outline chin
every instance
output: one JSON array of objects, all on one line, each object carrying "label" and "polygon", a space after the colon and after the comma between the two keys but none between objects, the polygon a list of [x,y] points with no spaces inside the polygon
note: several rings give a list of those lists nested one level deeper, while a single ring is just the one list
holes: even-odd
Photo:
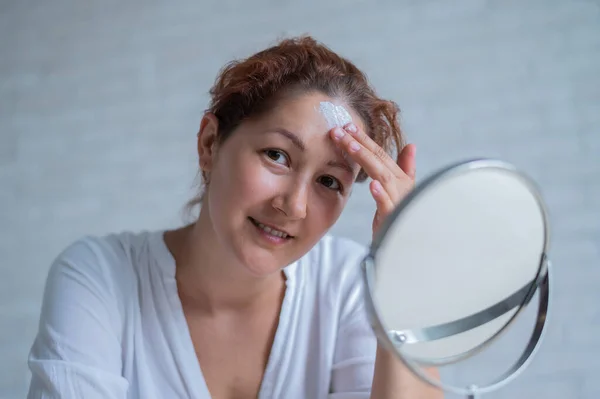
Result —
[{"label": "chin", "polygon": [[250,275],[257,277],[265,277],[279,272],[291,263],[296,259],[295,255],[297,248],[290,247],[282,248],[266,248],[256,244],[253,240],[242,239],[238,239],[235,250],[234,250],[241,265]]},{"label": "chin", "polygon": [[283,261],[273,254],[265,250],[257,249],[256,248],[250,253],[246,253],[240,258],[242,266],[248,271],[248,273],[255,277],[265,277],[281,271],[288,263]]},{"label": "chin", "polygon": [[290,238],[283,240],[280,238],[267,236],[259,231],[250,221],[245,220],[243,225],[235,229],[235,233],[231,234],[231,249],[240,264],[252,275],[258,277],[264,277],[278,272],[290,264],[294,256],[293,255],[298,249],[298,243],[296,238]]}]

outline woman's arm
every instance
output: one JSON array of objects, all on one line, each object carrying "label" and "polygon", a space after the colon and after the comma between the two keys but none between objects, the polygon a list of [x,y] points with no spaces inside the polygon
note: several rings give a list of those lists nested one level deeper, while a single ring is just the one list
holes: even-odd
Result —
[{"label": "woman's arm", "polygon": [[[416,376],[392,353],[379,344],[370,322],[364,299],[366,289],[359,264],[365,253],[347,245],[334,247],[331,253],[337,254],[333,261],[334,265],[343,262],[344,266],[336,268],[336,277],[341,284],[339,301],[340,311],[332,368],[329,399],[443,399],[443,392],[437,388],[431,387]],[[436,379],[440,378],[436,369],[428,369],[429,374]],[[340,240],[340,245],[348,242]]]},{"label": "woman's arm", "polygon": [[[373,236],[375,236],[383,222],[394,210],[402,200],[414,187],[415,183],[416,165],[415,161],[416,147],[411,144],[400,150],[395,161],[364,132],[352,123],[342,128],[332,129],[331,136],[336,145],[350,155],[353,160],[358,163],[373,180],[370,185],[370,191],[376,203],[377,208],[372,222]],[[371,393],[371,399],[436,399],[443,398],[443,394],[439,389],[430,387],[415,376],[392,354],[378,344],[377,348],[374,375]],[[437,379],[437,370],[428,370]]]},{"label": "woman's arm", "polygon": [[32,376],[27,399],[58,399],[62,398],[121,399],[127,396],[128,383],[121,375],[121,348],[119,334],[120,317],[115,296],[106,277],[106,260],[98,256],[99,252],[94,243],[87,240],[82,240],[68,247],[54,262],[47,277],[38,331],[29,356],[29,366]]},{"label": "woman's arm", "polygon": [[[370,399],[442,399],[444,396],[442,391],[425,383],[420,379],[399,360],[395,355],[378,344],[377,349],[373,382]],[[427,374],[435,379],[439,379],[439,371],[435,368],[426,369]]]}]

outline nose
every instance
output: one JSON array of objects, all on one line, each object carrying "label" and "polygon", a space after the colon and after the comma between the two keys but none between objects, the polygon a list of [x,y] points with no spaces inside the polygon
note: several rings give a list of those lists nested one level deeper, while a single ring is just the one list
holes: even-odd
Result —
[{"label": "nose", "polygon": [[275,208],[284,214],[289,218],[296,220],[305,218],[307,213],[307,207],[308,185],[306,184],[295,181],[290,184],[286,189],[274,198],[273,203],[274,208]]}]

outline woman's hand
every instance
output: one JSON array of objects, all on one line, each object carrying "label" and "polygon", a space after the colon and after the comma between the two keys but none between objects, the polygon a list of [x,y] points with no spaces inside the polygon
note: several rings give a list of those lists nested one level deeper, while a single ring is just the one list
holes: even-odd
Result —
[{"label": "woman's hand", "polygon": [[396,162],[376,143],[366,134],[358,129],[357,125],[350,123],[343,128],[337,127],[331,130],[331,134],[334,141],[344,152],[348,153],[353,160],[360,165],[373,180],[370,184],[370,190],[376,202],[377,207],[372,226],[374,236],[387,216],[391,213],[400,202],[412,189],[415,183],[415,161],[416,147],[412,144],[405,146],[398,155]]}]

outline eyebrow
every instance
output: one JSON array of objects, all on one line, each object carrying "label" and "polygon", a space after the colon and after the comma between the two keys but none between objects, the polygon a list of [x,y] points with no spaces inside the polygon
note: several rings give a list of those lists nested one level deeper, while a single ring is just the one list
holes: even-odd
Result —
[{"label": "eyebrow", "polygon": [[[302,151],[306,151],[306,146],[302,139],[293,133],[286,129],[282,128],[276,128],[272,131],[282,135],[287,138],[297,147]],[[332,161],[328,161],[327,165],[340,168],[349,172],[349,173],[354,174],[354,170],[348,163],[344,162]]]},{"label": "eyebrow", "polygon": [[283,128],[274,128],[273,131],[282,135],[286,137],[290,140],[292,141],[292,143],[302,151],[305,151],[306,147],[305,143],[298,136],[291,132]]}]

